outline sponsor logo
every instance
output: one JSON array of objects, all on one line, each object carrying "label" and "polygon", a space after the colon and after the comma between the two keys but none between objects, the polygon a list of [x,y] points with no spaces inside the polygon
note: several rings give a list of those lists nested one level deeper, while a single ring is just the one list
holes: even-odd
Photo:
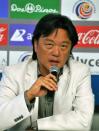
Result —
[{"label": "sponsor logo", "polygon": [[0,0],[0,18],[7,18],[8,16],[8,0],[4,0],[1,2]]},{"label": "sponsor logo", "polygon": [[91,17],[93,13],[94,14],[96,11],[96,9],[94,4],[93,1],[89,0],[82,0],[84,1],[79,0],[74,4],[73,9],[73,13],[75,13],[78,18],[83,19],[87,19]]},{"label": "sponsor logo", "polygon": [[73,52],[73,59],[74,59],[85,64],[89,65],[90,69],[91,69],[91,73],[94,74],[99,74],[99,62],[98,53],[82,53],[78,52],[80,53],[76,52]]},{"label": "sponsor logo", "polygon": [[9,54],[9,59],[10,57],[9,61],[9,65],[18,64],[16,63],[22,62],[23,62],[23,61],[28,59],[28,57],[32,56],[33,51],[10,51]]},{"label": "sponsor logo", "polygon": [[32,3],[28,3],[22,8],[17,6],[17,4],[12,4],[11,7],[11,11],[14,12],[19,12],[23,13],[23,12],[27,13],[31,14],[30,13],[36,12],[45,13],[43,12],[48,13],[57,13],[59,12],[55,9],[50,8],[50,9],[45,8],[42,6],[38,4],[39,5],[35,5]]},{"label": "sponsor logo", "polygon": [[8,41],[8,25],[6,24],[0,24],[0,46],[6,46]]},{"label": "sponsor logo", "polygon": [[24,41],[24,36],[26,32],[26,30],[24,29],[16,29],[14,33],[11,38],[11,41],[17,41],[21,42]]},{"label": "sponsor logo", "polygon": [[38,19],[36,20],[40,19],[40,18],[48,13],[59,13],[60,11],[60,0],[54,0],[53,4],[50,0],[47,0],[45,3],[45,0],[40,0],[34,1],[36,0],[30,0],[29,2],[25,0],[24,1],[18,0],[20,1],[15,0],[11,0],[10,9],[10,16],[13,18],[25,18]]},{"label": "sponsor logo", "polygon": [[24,52],[23,55],[22,53],[18,59],[18,62],[23,62],[23,61],[28,59],[32,54],[32,52]]},{"label": "sponsor logo", "polygon": [[78,44],[74,47],[90,47],[93,48],[91,47],[95,48],[99,48],[99,26],[76,26],[76,27],[78,34],[79,39]]},{"label": "sponsor logo", "polygon": [[32,44],[31,43],[32,35],[35,25],[29,25],[31,24],[27,25],[28,24],[24,25],[12,24],[14,25],[10,25],[10,45],[23,46],[31,46]]}]

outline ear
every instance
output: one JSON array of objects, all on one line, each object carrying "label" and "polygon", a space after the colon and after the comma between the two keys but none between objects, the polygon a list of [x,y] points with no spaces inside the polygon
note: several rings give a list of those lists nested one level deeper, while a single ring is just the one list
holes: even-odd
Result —
[{"label": "ear", "polygon": [[34,41],[34,49],[37,54],[37,45],[38,47],[37,43],[38,45],[37,41]]}]

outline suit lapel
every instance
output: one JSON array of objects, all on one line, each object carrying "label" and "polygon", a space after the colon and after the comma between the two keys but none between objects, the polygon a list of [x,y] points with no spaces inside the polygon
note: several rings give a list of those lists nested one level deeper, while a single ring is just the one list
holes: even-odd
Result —
[{"label": "suit lapel", "polygon": [[58,89],[55,93],[54,104],[54,112],[55,114],[61,112],[62,102],[63,104],[66,96],[67,96],[69,84],[68,86],[67,82],[68,82],[69,68],[66,66],[64,66],[63,70],[63,74],[60,76],[58,84]]},{"label": "suit lapel", "polygon": [[25,76],[25,83],[24,81],[25,85],[25,90],[29,89],[36,80],[37,78],[37,62],[32,60],[33,59],[29,60],[29,62],[28,62],[26,70],[27,70]]},{"label": "suit lapel", "polygon": [[[32,59],[28,62],[27,69],[25,77],[25,90],[29,89],[29,87],[30,89],[33,84],[37,79],[37,61],[33,61]],[[36,97],[35,105],[33,109],[32,109],[30,113],[31,113],[31,116],[33,114],[32,118],[33,117],[32,119],[35,119],[33,120],[37,119],[38,115],[38,97]],[[35,113],[34,114],[34,112],[35,112]]]}]

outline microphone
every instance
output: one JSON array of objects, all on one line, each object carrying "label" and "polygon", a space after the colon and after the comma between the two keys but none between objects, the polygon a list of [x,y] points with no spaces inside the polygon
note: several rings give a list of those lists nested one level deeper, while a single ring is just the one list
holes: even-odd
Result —
[{"label": "microphone", "polygon": [[[49,70],[49,72],[55,76],[58,82],[58,80],[59,76],[58,78],[60,70],[58,67],[54,66],[52,66]],[[54,91],[48,91],[47,95],[49,99],[50,102],[54,97]]]},{"label": "microphone", "polygon": [[58,67],[54,66],[52,66],[49,70],[49,72],[55,76],[58,82],[58,80],[59,76],[58,78],[59,72],[60,71]]}]

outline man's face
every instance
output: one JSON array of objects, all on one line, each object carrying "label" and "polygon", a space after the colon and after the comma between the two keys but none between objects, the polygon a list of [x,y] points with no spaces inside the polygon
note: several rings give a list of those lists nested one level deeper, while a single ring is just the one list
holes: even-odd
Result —
[{"label": "man's face", "polygon": [[39,41],[35,41],[34,44],[36,54],[37,52],[37,57],[39,64],[40,71],[45,75],[49,72],[49,68],[52,66],[56,66],[60,68],[63,67],[66,62],[67,61],[70,54],[71,46],[71,42],[66,31],[63,29],[57,29],[59,30],[55,30],[53,33],[46,37],[42,36],[40,37]]}]

